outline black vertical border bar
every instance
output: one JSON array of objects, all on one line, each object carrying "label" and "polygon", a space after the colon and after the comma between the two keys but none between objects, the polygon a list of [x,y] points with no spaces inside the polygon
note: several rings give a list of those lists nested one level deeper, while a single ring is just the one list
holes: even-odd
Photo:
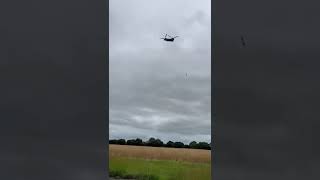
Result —
[{"label": "black vertical border bar", "polygon": [[106,165],[108,158],[106,149],[108,134],[108,93],[109,89],[108,82],[108,1],[104,0],[93,1],[87,0],[38,0],[28,1],[20,0],[16,1],[4,0],[0,2],[0,79],[0,179],[7,180],[59,180],[108,179]]},{"label": "black vertical border bar", "polygon": [[107,8],[106,17],[106,59],[106,75],[107,79],[106,88],[107,95],[106,100],[106,121],[106,127],[107,131],[106,136],[106,143],[107,141],[106,148],[107,152],[106,157],[107,157],[106,162],[106,166],[107,176],[109,179],[109,0],[106,0],[106,10]]},{"label": "black vertical border bar", "polygon": [[216,165],[215,160],[215,159],[216,135],[216,109],[216,103],[215,78],[216,80],[215,69],[216,67],[214,66],[215,58],[215,42],[216,42],[214,38],[215,37],[214,32],[215,26],[215,4],[216,0],[212,0],[214,1],[211,1],[211,179],[216,179],[212,177],[215,175],[214,170]]}]

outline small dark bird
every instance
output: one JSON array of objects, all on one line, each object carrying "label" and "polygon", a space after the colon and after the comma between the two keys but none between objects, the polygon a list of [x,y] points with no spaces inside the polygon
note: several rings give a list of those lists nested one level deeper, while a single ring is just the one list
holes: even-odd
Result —
[{"label": "small dark bird", "polygon": [[241,36],[241,42],[243,47],[246,47],[246,43],[244,38],[245,37]]}]

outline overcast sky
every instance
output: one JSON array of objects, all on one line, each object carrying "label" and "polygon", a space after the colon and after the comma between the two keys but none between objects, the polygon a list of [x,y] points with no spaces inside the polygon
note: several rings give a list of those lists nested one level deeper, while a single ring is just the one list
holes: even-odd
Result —
[{"label": "overcast sky", "polygon": [[[156,1],[144,0],[110,0],[109,9],[109,65],[110,69],[109,86],[109,105],[110,119],[109,124],[110,138],[141,138],[145,140],[151,137],[159,138],[166,142],[169,140],[180,141],[187,143],[194,140],[210,142],[211,138],[211,12],[210,0],[177,0],[173,1],[167,0]],[[173,43],[160,40],[166,33],[172,36],[179,36]]]}]

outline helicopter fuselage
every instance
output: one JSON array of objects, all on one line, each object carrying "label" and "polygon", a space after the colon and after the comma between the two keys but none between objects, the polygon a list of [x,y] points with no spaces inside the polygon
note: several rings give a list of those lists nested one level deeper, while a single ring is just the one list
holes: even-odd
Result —
[{"label": "helicopter fuselage", "polygon": [[174,41],[174,38],[169,38],[171,39],[167,38],[164,38],[164,41]]}]

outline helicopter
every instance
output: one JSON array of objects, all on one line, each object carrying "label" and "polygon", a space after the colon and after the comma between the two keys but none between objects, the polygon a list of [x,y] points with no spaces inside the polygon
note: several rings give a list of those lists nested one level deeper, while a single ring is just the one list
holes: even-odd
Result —
[{"label": "helicopter", "polygon": [[[160,38],[164,40],[164,41],[168,41],[173,42],[175,38],[179,37],[178,36],[172,37],[171,36],[166,34],[164,38]],[[170,38],[167,38],[168,35]]]}]

